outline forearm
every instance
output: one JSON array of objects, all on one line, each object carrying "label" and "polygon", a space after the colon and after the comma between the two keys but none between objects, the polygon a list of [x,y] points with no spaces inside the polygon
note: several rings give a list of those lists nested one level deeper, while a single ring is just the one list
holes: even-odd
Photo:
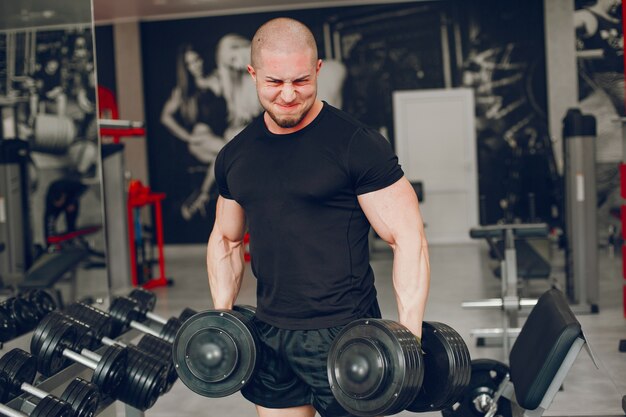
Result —
[{"label": "forearm", "polygon": [[242,281],[244,268],[244,250],[243,241],[231,241],[218,231],[213,232],[209,239],[207,251],[207,264],[209,284],[211,292],[213,303],[215,309],[232,309],[240,289]]},{"label": "forearm", "polygon": [[419,239],[411,239],[406,242],[392,245],[394,251],[393,274],[393,282],[397,302],[399,322],[408,328],[413,333],[421,338],[422,332],[422,326],[429,289],[430,281],[430,272],[428,246],[422,232]]}]

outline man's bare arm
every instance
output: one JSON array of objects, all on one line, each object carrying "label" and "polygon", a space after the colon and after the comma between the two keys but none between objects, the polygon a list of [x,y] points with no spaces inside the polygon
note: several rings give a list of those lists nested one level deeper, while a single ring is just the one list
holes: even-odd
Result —
[{"label": "man's bare arm", "polygon": [[232,309],[240,289],[242,281],[244,268],[244,262],[243,258],[244,252],[243,238],[245,230],[245,216],[243,208],[235,201],[220,196],[217,202],[216,217],[214,227],[209,238],[207,249],[207,264],[209,284],[215,309]]},{"label": "man's bare arm", "polygon": [[376,233],[392,247],[394,255],[392,278],[398,307],[399,321],[421,339],[422,331],[422,325],[430,283],[430,272],[428,248],[417,198],[413,188],[407,179],[403,177],[395,183],[385,188],[358,196],[358,201]]}]

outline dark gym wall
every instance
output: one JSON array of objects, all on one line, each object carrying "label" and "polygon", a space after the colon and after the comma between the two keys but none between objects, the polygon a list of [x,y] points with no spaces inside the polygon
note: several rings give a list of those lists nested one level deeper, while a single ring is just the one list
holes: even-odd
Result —
[{"label": "dark gym wall", "polygon": [[115,59],[113,33],[113,25],[102,25],[100,26],[95,26],[96,65],[98,81],[98,85],[106,88],[115,94],[116,90],[115,63]]},{"label": "dark gym wall", "polygon": [[[211,164],[196,158],[186,144],[174,136],[161,122],[161,114],[177,83],[176,71],[177,49],[188,42],[201,54],[206,75],[214,70],[216,45],[225,35],[234,32],[249,39],[260,24],[275,16],[289,16],[300,20],[311,27],[318,41],[321,57],[339,58],[347,74],[341,89],[344,109],[377,128],[393,142],[393,118],[390,93],[395,90],[470,86],[476,91],[479,165],[482,223],[494,223],[503,219],[529,220],[533,212],[536,219],[551,220],[557,187],[552,152],[547,133],[543,23],[543,2],[539,0],[483,0],[461,1],[438,1],[264,13],[141,23],[146,120],[149,135],[148,152],[151,187],[168,195],[164,205],[165,240],[169,243],[205,242],[212,227],[216,194],[214,187],[203,197],[202,186]],[[330,51],[326,51],[323,35],[324,25],[340,35],[339,49],[334,44]],[[447,49],[450,60],[445,60],[443,55]],[[187,122],[189,130],[194,122]]]}]

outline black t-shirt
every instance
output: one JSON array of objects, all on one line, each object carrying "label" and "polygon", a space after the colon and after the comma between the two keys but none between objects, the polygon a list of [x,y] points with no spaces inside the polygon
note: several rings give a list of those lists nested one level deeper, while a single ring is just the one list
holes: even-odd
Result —
[{"label": "black t-shirt", "polygon": [[257,279],[257,318],[277,327],[289,329],[306,329],[325,328],[345,324],[364,314],[375,300],[374,275],[369,263],[368,242],[369,223],[358,203],[356,196],[386,187],[401,179],[403,173],[389,143],[379,134],[336,108],[324,103],[323,109],[314,121],[301,130],[290,134],[276,135],[268,131],[261,115],[223,148],[216,159],[215,170],[219,192],[223,197],[237,201],[245,210],[250,236],[250,248],[253,272]]}]

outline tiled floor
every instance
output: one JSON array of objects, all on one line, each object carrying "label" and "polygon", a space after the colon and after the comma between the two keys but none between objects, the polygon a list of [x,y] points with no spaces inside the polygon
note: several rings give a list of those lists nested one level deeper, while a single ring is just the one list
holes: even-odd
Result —
[{"label": "tiled floor", "polygon": [[[623,315],[622,298],[621,258],[610,259],[605,252],[600,253],[600,314],[582,314],[578,316],[601,367],[596,370],[586,352],[582,351],[564,383],[564,390],[558,393],[546,415],[558,416],[563,415],[623,415],[621,400],[626,391],[626,354],[618,351],[619,340],[626,338],[626,320]],[[478,243],[455,246],[430,246],[432,275],[431,290],[426,315],[427,320],[445,322],[457,330],[468,344],[472,358],[488,358],[503,360],[502,348],[496,347],[476,347],[470,333],[471,329],[481,327],[498,327],[501,319],[498,311],[462,310],[461,301],[498,296],[500,282],[490,272],[491,262],[488,258],[486,246]],[[158,295],[157,311],[163,314],[177,314],[186,306],[201,309],[212,308],[205,270],[204,245],[193,246],[174,246],[166,248],[167,274],[176,281],[173,287],[155,289]],[[154,417],[197,417],[255,416],[254,407],[238,394],[218,399],[210,399],[196,395],[179,382],[145,414]],[[391,254],[386,248],[379,248],[372,255],[372,264],[376,273],[379,298],[384,317],[393,319],[397,317],[391,279]],[[255,281],[247,269],[238,302],[244,304],[255,304]],[[528,292],[537,295],[549,287],[546,280],[530,284]],[[560,276],[558,255],[555,259],[557,281]],[[403,411],[400,416],[415,415]]]}]

